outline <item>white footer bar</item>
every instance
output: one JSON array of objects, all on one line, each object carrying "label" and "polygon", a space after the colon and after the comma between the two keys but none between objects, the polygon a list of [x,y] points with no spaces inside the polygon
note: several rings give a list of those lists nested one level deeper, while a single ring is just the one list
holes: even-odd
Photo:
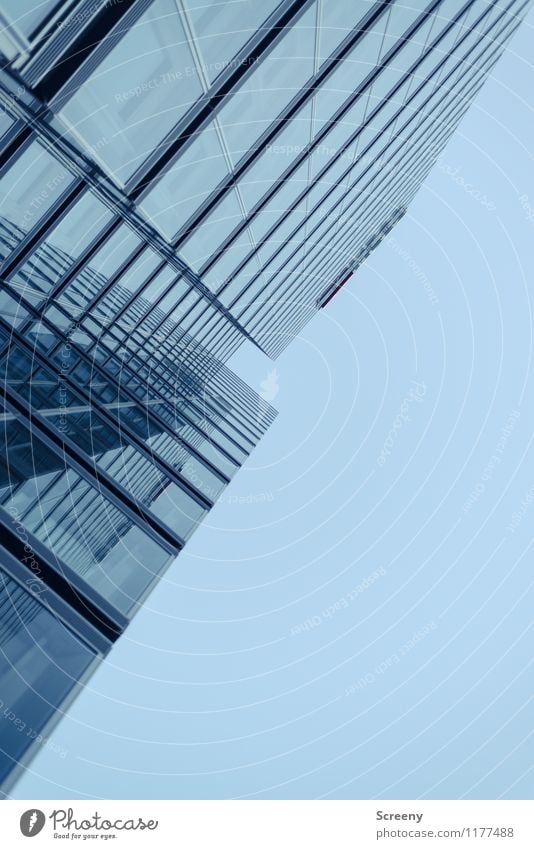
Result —
[{"label": "white footer bar", "polygon": [[[418,849],[446,849],[450,846],[487,847],[494,849],[534,849],[534,804],[529,801],[285,801],[154,801],[11,801],[0,802],[0,823],[1,845],[7,847],[29,846],[40,847],[70,844],[125,847],[129,846],[182,847],[189,849],[325,849],[366,849],[373,846]],[[36,842],[30,845],[27,840],[34,837]]]}]

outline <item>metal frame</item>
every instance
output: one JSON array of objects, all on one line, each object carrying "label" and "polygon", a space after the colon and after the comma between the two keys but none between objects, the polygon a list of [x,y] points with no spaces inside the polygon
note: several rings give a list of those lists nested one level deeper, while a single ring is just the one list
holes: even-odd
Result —
[{"label": "metal frame", "polygon": [[[312,183],[303,190],[294,201],[288,211],[289,214],[307,195],[315,183],[323,179],[323,178],[341,155],[349,148],[361,132],[383,107],[383,102],[367,118],[365,123],[351,134],[339,151],[338,156],[324,166],[315,177],[314,183]],[[405,108],[417,95],[427,83],[427,79],[410,94],[408,101],[400,107],[388,121],[384,128],[380,131],[380,135],[385,133],[390,126],[392,126],[399,116],[404,112]],[[291,242],[295,234],[306,225],[307,220],[313,213],[335,189],[335,185],[327,191],[315,205],[313,209],[308,211],[307,217],[299,224],[294,229],[287,237],[287,241]],[[276,255],[275,253],[263,266],[261,270],[251,277],[247,284],[239,294],[233,300],[229,307],[230,310],[236,302],[253,284],[258,277],[260,273],[264,273],[274,259]],[[219,291],[222,292],[242,270],[251,257],[252,253],[241,261],[232,274],[228,277],[224,287]],[[276,231],[281,222],[277,221],[267,232],[258,244],[258,247],[268,242]],[[389,141],[373,162],[369,164],[358,178],[358,181],[369,172],[375,162],[393,142]],[[417,63],[411,68],[409,72],[402,77],[394,88],[393,92],[400,86],[422,61],[422,56]],[[357,164],[358,160],[351,164],[340,176],[337,184],[341,183]],[[431,75],[434,76],[448,59],[447,54],[436,66]],[[290,175],[302,162],[292,163],[289,170],[285,173],[286,180]],[[375,143],[376,137],[367,146],[363,151],[359,153],[358,158],[363,158],[366,154],[367,150]],[[439,40],[445,36],[450,27],[448,27],[439,35]],[[464,14],[466,9],[472,4],[473,0],[470,0],[470,2],[464,6],[461,14]],[[342,105],[343,115],[350,106],[346,103]],[[477,23],[489,12],[489,8],[477,19]],[[453,71],[451,71],[447,77],[451,76],[461,63],[461,59]],[[507,9],[511,8],[517,0],[512,0],[508,5]],[[414,115],[406,122],[405,126],[418,116]],[[321,221],[307,236],[307,240],[317,227],[320,226]],[[459,43],[460,44],[469,33],[466,33],[462,38]],[[351,106],[355,98],[351,95],[350,102]],[[346,191],[345,198],[354,186]],[[495,26],[500,18],[495,21],[490,30]],[[443,86],[444,81],[441,81],[438,89]],[[436,93],[432,92],[426,102]],[[438,42],[433,43],[431,50]],[[328,214],[321,220],[326,220]],[[295,253],[299,249],[295,248]],[[239,315],[242,315],[243,309]]]},{"label": "metal frame", "polygon": [[[361,180],[373,167],[381,158],[396,139],[389,141],[386,145],[375,158],[371,164],[359,175],[357,181],[348,188],[341,200],[342,202],[349,198],[354,189]],[[460,58],[457,64],[448,75],[445,79],[440,82],[439,86],[430,93],[428,97],[420,107],[420,110],[423,110],[426,104],[432,99],[442,86],[446,83],[450,76],[454,75],[464,60]],[[311,232],[312,233],[321,226],[324,222],[328,220],[329,213],[326,213],[320,221],[316,224]],[[375,180],[378,175],[374,174],[371,178],[371,180],[361,187],[360,192],[364,192],[371,183]],[[415,113],[403,126],[402,130],[404,130],[412,121],[420,118],[419,114]],[[405,147],[405,143],[402,138],[400,143],[395,150],[395,154],[400,151]],[[367,151],[372,147],[376,140],[377,139],[373,139],[361,155],[365,156]],[[508,28],[515,22],[509,20],[499,35]],[[468,89],[472,82],[472,78],[469,78],[465,84],[463,89]],[[293,236],[302,225],[299,225],[288,238],[288,241],[291,241]],[[398,113],[392,117],[391,122],[394,122],[399,115],[403,113],[400,109]],[[408,158],[410,155],[410,150],[407,150],[403,155],[402,159]],[[357,202],[358,198],[353,197],[349,205],[350,206]],[[463,111],[469,106],[469,100],[462,105]],[[389,172],[383,177],[383,182],[392,175]],[[298,246],[288,260],[295,256],[299,249]],[[315,209],[319,208],[324,199],[324,198],[316,204]],[[420,86],[413,94],[414,98],[423,86]],[[242,309],[240,316],[249,308],[248,305]],[[500,47],[494,48],[494,52],[498,52],[501,48]],[[490,49],[486,47],[480,56],[483,56],[485,51]],[[447,139],[447,132],[445,132],[444,141]],[[273,280],[278,272],[277,271],[270,281]],[[269,265],[272,260],[269,260],[265,267]],[[429,115],[425,115],[425,120],[430,116],[431,112]],[[337,222],[337,221],[332,223],[332,228]],[[282,280],[279,285],[282,285],[284,281]],[[250,332],[255,332],[253,327]],[[332,192],[328,192],[325,197],[331,193]],[[259,309],[255,312],[259,314]],[[497,24],[499,19],[494,22]],[[308,239],[311,234],[308,234]],[[457,93],[455,90],[453,93]],[[345,177],[347,172],[345,172]]]},{"label": "metal frame", "polygon": [[28,144],[35,138],[69,170],[92,188],[97,197],[135,231],[134,232],[186,279],[192,287],[239,332],[243,340],[247,339],[257,345],[255,341],[201,280],[197,274],[182,260],[178,257],[171,245],[136,211],[132,202],[114,185],[98,166],[78,151],[51,125],[44,120],[43,107],[30,109],[28,105],[20,99],[15,100],[10,93],[11,86],[7,84],[6,78],[7,72],[0,69],[0,102],[11,116],[32,127],[34,136],[26,130],[21,132],[20,136],[10,140],[8,151],[4,151],[3,161],[11,165],[22,151],[24,144]]}]

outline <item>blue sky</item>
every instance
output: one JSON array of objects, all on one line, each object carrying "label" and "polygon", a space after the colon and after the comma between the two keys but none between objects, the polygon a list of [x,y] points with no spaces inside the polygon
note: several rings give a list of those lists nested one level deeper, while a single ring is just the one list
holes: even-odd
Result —
[{"label": "blue sky", "polygon": [[532,793],[531,688],[532,609],[531,576],[534,487],[531,268],[534,237],[534,170],[532,166],[533,16],[531,12],[401,223],[341,292],[274,364],[247,345],[231,364],[254,388],[269,380],[279,415],[272,428],[56,730],[15,790],[16,798],[530,798]]}]

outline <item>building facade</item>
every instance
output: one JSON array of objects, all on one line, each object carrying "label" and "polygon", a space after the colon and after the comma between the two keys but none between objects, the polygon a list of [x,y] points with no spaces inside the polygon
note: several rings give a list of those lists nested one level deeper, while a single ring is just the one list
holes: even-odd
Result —
[{"label": "building facade", "polygon": [[0,507],[3,547],[0,574],[0,783],[5,793],[33,750],[116,639],[274,419],[275,411],[227,367],[226,362],[244,342],[275,358],[313,316],[330,302],[401,217],[530,5],[530,0],[354,0],[246,0],[237,4],[215,0],[0,0],[0,352],[3,432]]}]

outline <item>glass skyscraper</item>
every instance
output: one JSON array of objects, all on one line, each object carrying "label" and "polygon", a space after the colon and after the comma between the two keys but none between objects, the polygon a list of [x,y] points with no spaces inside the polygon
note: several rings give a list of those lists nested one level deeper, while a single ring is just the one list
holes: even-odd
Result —
[{"label": "glass skyscraper", "polygon": [[0,352],[3,434],[0,479],[0,785],[5,793],[27,759],[117,637],[275,418],[275,410],[231,371],[226,362],[243,343],[254,344],[274,359],[313,316],[327,305],[401,217],[529,6],[529,1],[443,0],[242,0],[238,3],[209,0],[0,0]]}]

